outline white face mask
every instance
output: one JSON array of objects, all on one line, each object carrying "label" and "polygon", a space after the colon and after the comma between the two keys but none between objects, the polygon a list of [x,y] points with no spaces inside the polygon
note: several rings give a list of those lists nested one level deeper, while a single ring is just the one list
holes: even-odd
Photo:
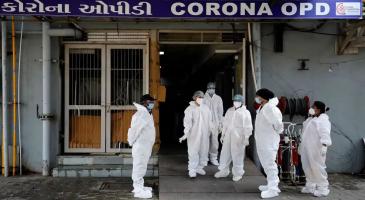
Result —
[{"label": "white face mask", "polygon": [[310,108],[308,112],[308,114],[313,116],[314,114],[315,116],[315,110],[312,108]]},{"label": "white face mask", "polygon": [[234,101],[233,104],[235,108],[240,108],[242,106],[242,102],[240,102]]},{"label": "white face mask", "polygon": [[213,95],[215,94],[215,89],[209,89],[208,88],[207,93],[212,96]]},{"label": "white face mask", "polygon": [[262,102],[262,101],[259,97],[255,97],[255,102],[259,104],[263,103]]},{"label": "white face mask", "polygon": [[197,98],[196,101],[197,104],[202,105],[203,103],[203,98]]}]

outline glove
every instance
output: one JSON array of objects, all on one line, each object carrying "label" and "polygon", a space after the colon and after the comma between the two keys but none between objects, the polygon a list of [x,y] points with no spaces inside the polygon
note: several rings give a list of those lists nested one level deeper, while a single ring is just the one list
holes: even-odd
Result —
[{"label": "glove", "polygon": [[225,135],[223,134],[222,133],[220,140],[221,144],[223,144]]},{"label": "glove", "polygon": [[327,150],[327,146],[322,146],[321,150],[321,154],[322,156],[326,156]]},{"label": "glove", "polygon": [[134,143],[133,141],[129,140],[128,139],[129,146],[132,147]]},{"label": "glove", "polygon": [[179,143],[181,143],[188,138],[187,137],[185,134],[184,137],[183,135],[180,139],[179,137]]}]

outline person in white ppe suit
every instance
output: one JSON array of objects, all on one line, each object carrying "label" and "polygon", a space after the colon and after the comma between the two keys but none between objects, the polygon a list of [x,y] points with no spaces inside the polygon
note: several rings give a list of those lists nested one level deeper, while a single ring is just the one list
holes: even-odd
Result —
[{"label": "person in white ppe suit", "polygon": [[154,104],[155,99],[148,94],[141,97],[141,104],[134,103],[134,105],[137,109],[137,112],[132,116],[131,126],[128,131],[128,141],[130,146],[132,146],[132,154],[133,162],[132,177],[134,190],[133,191],[135,198],[152,198],[152,188],[144,186],[144,181],[143,177],[145,176],[147,169],[148,162],[151,156],[153,146],[155,142],[155,136],[156,138],[154,122],[152,111]]},{"label": "person in white ppe suit", "polygon": [[223,125],[223,102],[221,98],[221,97],[216,94],[215,93],[215,83],[211,82],[207,84],[207,90],[205,94],[204,100],[204,104],[208,106],[212,114],[212,116],[213,124],[217,127],[214,129],[219,130],[214,133],[210,133],[208,137],[209,137],[209,142],[208,144],[204,144],[204,153],[208,155],[209,152],[209,159],[212,164],[217,166],[219,165],[218,158],[218,152],[219,144],[218,137],[219,133],[221,133]]},{"label": "person in white ppe suit", "polygon": [[219,170],[215,175],[216,179],[217,178],[227,177],[230,173],[230,165],[233,160],[232,175],[233,173],[233,181],[237,181],[241,180],[244,173],[244,165],[245,149],[248,144],[249,146],[249,138],[252,134],[253,129],[251,115],[244,104],[244,100],[242,95],[235,95],[233,99],[233,106],[227,111],[223,121],[223,130],[222,134],[221,141],[223,145],[220,157],[220,164],[218,168]]},{"label": "person in white ppe suit", "polygon": [[309,112],[310,117],[303,123],[303,129],[302,140],[299,149],[301,156],[302,166],[306,176],[306,186],[302,189],[302,193],[312,194],[317,197],[323,197],[328,196],[330,192],[328,188],[329,184],[327,179],[328,177],[326,170],[326,165],[325,163],[326,159],[327,149],[332,143],[330,135],[331,129],[331,124],[328,115],[324,113],[329,110],[323,102],[315,101],[313,105]]},{"label": "person in white ppe suit", "polygon": [[194,101],[190,102],[190,105],[186,109],[184,113],[184,136],[179,139],[180,143],[187,139],[188,153],[188,157],[189,161],[188,165],[189,175],[192,178],[196,178],[197,174],[201,175],[205,175],[204,167],[206,166],[207,158],[204,154],[203,149],[205,143],[209,142],[208,140],[204,140],[204,136],[208,135],[209,132],[213,130],[212,117],[211,113],[208,107],[203,104],[204,94],[201,90],[194,93],[193,98]]},{"label": "person in white ppe suit", "polygon": [[261,194],[261,198],[272,198],[278,196],[280,192],[278,185],[280,181],[278,175],[278,168],[276,163],[276,159],[279,146],[280,139],[280,135],[283,131],[284,127],[282,121],[282,115],[281,111],[277,107],[279,102],[274,93],[267,89],[264,88],[257,91],[255,101],[261,105],[257,111],[256,119],[255,124],[255,137],[256,145],[258,156],[265,173],[267,177],[267,185],[263,185],[259,187]]}]

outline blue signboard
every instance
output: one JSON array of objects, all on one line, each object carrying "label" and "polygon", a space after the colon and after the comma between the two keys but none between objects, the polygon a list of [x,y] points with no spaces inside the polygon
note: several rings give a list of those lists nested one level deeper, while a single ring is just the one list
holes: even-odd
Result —
[{"label": "blue signboard", "polygon": [[358,19],[362,17],[362,0],[0,0],[0,15],[20,15],[43,16],[77,16],[81,17],[146,18],[177,19],[277,19]]}]

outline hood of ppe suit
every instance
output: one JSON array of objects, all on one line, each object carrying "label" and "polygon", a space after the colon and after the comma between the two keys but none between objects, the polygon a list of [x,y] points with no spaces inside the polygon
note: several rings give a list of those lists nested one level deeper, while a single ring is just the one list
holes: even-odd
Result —
[{"label": "hood of ppe suit", "polygon": [[258,109],[257,112],[255,124],[255,137],[257,149],[258,148],[278,149],[280,138],[279,134],[283,132],[284,128],[282,121],[282,114],[280,110],[276,107],[279,102],[277,97],[270,99],[268,103]]},{"label": "hood of ppe suit", "polygon": [[275,106],[277,106],[279,103],[279,99],[276,97],[273,98],[268,101],[268,104]]},{"label": "hood of ppe suit", "polygon": [[132,104],[136,107],[137,111],[147,111],[148,113],[148,109],[144,106],[140,104],[136,103],[134,103]]}]

